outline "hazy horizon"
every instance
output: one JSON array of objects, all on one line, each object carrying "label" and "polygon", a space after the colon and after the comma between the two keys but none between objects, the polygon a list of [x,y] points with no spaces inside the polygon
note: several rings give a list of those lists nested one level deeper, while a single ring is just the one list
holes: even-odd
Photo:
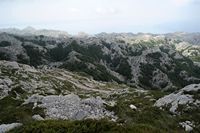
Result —
[{"label": "hazy horizon", "polygon": [[4,30],[13,29],[21,30],[21,31],[26,29],[29,28],[33,28],[35,30],[51,30],[65,32],[69,34],[70,35],[75,35],[84,33],[89,35],[93,35],[103,33],[111,34],[114,33],[118,34],[123,33],[121,34],[125,33],[140,34],[159,34],[157,35],[162,34],[160,35],[164,34],[177,33],[200,33],[200,32],[187,32],[183,31],[167,32],[158,32],[160,33],[152,32],[138,32],[140,31],[136,32],[108,32],[102,31],[94,33],[90,33],[82,31],[78,31],[74,33],[71,33],[66,30],[59,29],[47,28],[41,28],[43,27],[39,28],[36,28],[32,26],[28,26],[24,27],[19,27],[21,28],[15,27],[10,27],[0,28],[0,30]]},{"label": "hazy horizon", "polygon": [[0,15],[1,19],[0,24],[0,28],[18,28],[22,29],[28,26],[33,27],[37,29],[49,29],[65,31],[71,34],[75,34],[79,32],[83,32],[93,34],[104,32],[109,33],[115,32],[120,33],[128,32],[135,33],[160,33],[183,32],[200,32],[200,17],[198,14],[200,11],[200,0],[150,0],[96,0],[67,0],[69,1],[63,0],[0,0]]}]

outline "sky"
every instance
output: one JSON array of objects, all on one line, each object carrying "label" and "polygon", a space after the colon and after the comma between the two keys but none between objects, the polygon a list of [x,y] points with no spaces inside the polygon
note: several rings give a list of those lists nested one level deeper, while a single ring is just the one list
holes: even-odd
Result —
[{"label": "sky", "polygon": [[135,33],[142,32],[158,33],[179,32],[200,32],[200,0],[0,0],[0,28],[24,28],[28,26],[31,26],[37,29],[53,29],[66,31],[72,33],[84,32],[94,34],[92,33],[107,32],[131,32]]}]

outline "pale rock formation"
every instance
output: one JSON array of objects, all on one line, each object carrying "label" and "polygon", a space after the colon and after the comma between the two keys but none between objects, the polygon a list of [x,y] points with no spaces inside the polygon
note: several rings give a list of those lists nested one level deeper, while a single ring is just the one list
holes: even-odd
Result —
[{"label": "pale rock formation", "polygon": [[189,106],[190,103],[195,104],[198,106],[199,106],[199,101],[198,99],[194,99],[193,96],[194,95],[186,94],[185,93],[193,91],[196,92],[199,90],[200,90],[200,84],[192,84],[190,85],[189,85],[180,90],[176,93],[172,93],[159,99],[155,102],[154,106],[161,107],[161,108],[164,107],[169,107],[170,112],[175,113],[175,114],[178,113],[177,110],[179,105],[185,105]]},{"label": "pale rock formation", "polygon": [[4,124],[0,125],[0,133],[4,133],[9,131],[17,127],[22,126],[22,124],[20,123],[14,123],[10,124]]}]

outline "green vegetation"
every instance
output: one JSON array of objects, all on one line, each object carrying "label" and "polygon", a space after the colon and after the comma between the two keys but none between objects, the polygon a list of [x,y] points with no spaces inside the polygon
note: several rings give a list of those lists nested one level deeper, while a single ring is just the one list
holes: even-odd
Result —
[{"label": "green vegetation", "polygon": [[93,120],[75,121],[55,121],[51,120],[53,121],[46,121],[34,122],[19,128],[10,132],[11,133],[20,133],[24,132],[29,133],[40,133],[38,132],[45,133],[84,133],[107,133],[112,132],[119,133],[126,129],[122,126],[118,126],[114,123],[103,120],[97,121]]},{"label": "green vegetation", "polygon": [[5,52],[0,52],[0,60],[10,60],[11,57],[9,56],[11,55]]},{"label": "green vegetation", "polygon": [[184,95],[185,94],[193,95],[193,98],[197,100],[197,99],[200,100],[200,90],[196,91],[191,91],[187,92],[189,91],[184,91]]},{"label": "green vegetation", "polygon": [[109,49],[111,49],[111,46],[112,44],[106,42],[102,40],[103,41],[101,41],[103,45]]},{"label": "green vegetation", "polygon": [[[81,54],[82,55],[86,56],[87,57],[92,58],[95,60],[93,61],[98,61],[103,57],[103,53],[101,49],[102,47],[99,45],[94,44],[92,45],[88,45],[87,47],[83,45],[83,46],[78,44],[74,39],[71,43],[72,44],[67,45],[66,49],[70,51],[71,53],[71,51],[75,51]],[[66,54],[67,56],[67,53]]]},{"label": "green vegetation", "polygon": [[[138,45],[139,44],[135,44],[133,45],[127,46],[126,51],[127,51],[127,55],[130,56],[140,56],[142,53],[146,48],[146,47]],[[137,49],[134,51],[133,50],[133,49]],[[138,48],[136,48],[136,47],[137,47]]]},{"label": "green vegetation", "polygon": [[114,80],[115,81],[120,82],[117,78],[113,76],[107,71],[105,67],[101,65],[95,64],[95,68],[88,68],[87,64],[83,62],[79,62],[78,61],[74,62],[66,63],[60,67],[67,69],[71,71],[81,72],[85,72],[85,73],[90,75],[94,78],[93,79],[101,81],[110,81]]},{"label": "green vegetation", "polygon": [[121,62],[117,65],[119,65],[116,71],[117,72],[120,74],[121,74],[126,77],[128,78],[126,79],[131,79],[132,77],[131,70],[132,72],[131,67],[126,59],[123,59],[119,61]]},{"label": "green vegetation", "polygon": [[28,57],[24,57],[26,56],[22,54],[18,54],[17,56],[17,60],[19,63],[26,64],[30,64]]},{"label": "green vegetation", "polygon": [[27,53],[30,58],[30,65],[35,66],[35,67],[44,63],[42,61],[43,56],[42,51],[39,50],[39,48],[33,46],[27,45],[23,47],[26,49]]},{"label": "green vegetation", "polygon": [[52,83],[53,83],[53,88],[57,93],[56,94],[58,95],[63,94],[63,91],[67,90],[71,92],[76,92],[74,91],[78,89],[72,84],[72,83],[67,80],[66,80],[62,82],[58,81],[56,78],[47,76],[46,77],[42,77],[42,80],[48,81]]},{"label": "green vegetation", "polygon": [[160,44],[169,44],[169,41],[166,39],[162,39],[164,40],[151,40],[145,41],[141,40],[139,44],[143,46],[145,46],[149,48],[151,48],[159,45]]},{"label": "green vegetation", "polygon": [[[141,75],[139,78],[139,80],[141,84],[144,87],[152,89],[157,89],[152,86],[153,71],[157,68],[158,69],[167,75],[170,80],[176,87],[181,88],[189,84],[195,83],[199,83],[199,81],[198,79],[194,79],[190,81],[185,80],[183,76],[181,76],[180,72],[186,72],[186,76],[190,77],[191,76],[197,77],[198,78],[200,74],[200,68],[194,65],[192,61],[189,58],[185,57],[181,58],[183,59],[173,59],[170,63],[173,65],[165,65],[165,67],[161,66],[160,56],[161,57],[162,57],[161,53],[155,52],[157,53],[148,53],[146,57],[153,61],[153,64],[141,64],[140,68],[141,70]],[[163,88],[168,84],[166,83],[160,85],[162,89]],[[161,46],[162,51],[168,52],[167,51],[167,49],[163,49]],[[174,55],[169,55],[170,58],[174,58]]]},{"label": "green vegetation", "polygon": [[141,75],[143,75],[139,77],[139,80],[141,84],[142,85],[146,87],[148,87],[152,89],[153,88],[152,85],[151,81],[153,74],[154,68],[155,70],[154,66],[153,66],[149,64],[150,65],[142,64],[140,66],[141,71]]},{"label": "green vegetation", "polygon": [[[106,120],[93,120],[73,121],[65,121],[59,120],[61,121],[52,120],[48,120],[50,121],[44,121],[34,122],[27,124],[26,124],[23,126],[15,129],[9,132],[10,133],[55,133],[148,133],[167,133],[167,132],[161,129],[157,129],[151,126],[140,124],[136,124],[133,126],[127,126],[122,124],[118,124],[113,122],[110,122]],[[173,133],[178,133],[178,131],[176,132],[170,132]]]},{"label": "green vegetation", "polygon": [[[161,46],[160,49],[161,51],[168,54],[169,52],[171,50],[163,46]],[[174,45],[173,44],[173,46],[174,46]]]},{"label": "green vegetation", "polygon": [[52,49],[50,49],[49,54],[53,61],[60,61],[66,58],[70,51],[70,49],[66,48],[63,47],[64,44],[60,43],[59,45],[58,43],[58,46]]},{"label": "green vegetation", "polygon": [[151,53],[147,54],[147,58],[152,58],[154,60],[159,60],[160,57],[162,57],[161,53],[157,52],[153,53]]},{"label": "green vegetation", "polygon": [[189,57],[189,58],[195,62],[200,62],[200,56],[193,56]]},{"label": "green vegetation", "polygon": [[[148,99],[143,98],[146,96],[152,96],[152,98],[158,98],[164,95],[165,95],[163,91],[162,95],[161,93],[155,94],[159,91],[152,91],[152,94],[151,92],[146,94],[140,93],[134,92],[136,93],[131,94],[115,95],[111,96],[111,99],[115,99],[117,100],[117,104],[113,107],[108,106],[107,109],[115,112],[115,113],[119,118],[117,122],[124,124],[129,127],[135,127],[133,126],[143,125],[144,127],[145,128],[150,127],[153,129],[157,130],[157,132],[183,132],[180,128],[176,119],[176,117],[173,117],[169,112],[161,110],[158,108],[153,106],[154,102]],[[132,104],[134,105],[138,108],[135,110],[133,110],[128,106]]]},{"label": "green vegetation", "polygon": [[191,122],[195,123],[196,126],[194,128],[192,132],[193,133],[199,133],[200,131],[200,108],[197,106],[193,104],[190,104],[191,108],[187,108],[189,107],[186,105],[179,105],[178,109],[180,113],[180,114],[176,116],[177,121],[183,122],[187,121],[191,121]]},{"label": "green vegetation", "polygon": [[46,41],[41,40],[45,37],[42,35],[38,36],[36,36],[36,39],[33,39],[27,40],[35,44],[42,46],[46,46]]},{"label": "green vegetation", "polygon": [[[109,57],[105,55],[103,55],[102,48],[102,46],[98,45],[88,45],[87,47],[80,45],[74,40],[71,43],[65,47],[63,45],[65,44],[59,44],[58,47],[55,48],[49,51],[50,56],[51,56],[54,61],[60,61],[65,60],[68,58],[68,54],[72,51],[75,51],[79,53],[80,54],[75,57],[82,61],[68,62],[67,62],[60,67],[63,68],[67,69],[71,71],[81,72],[85,72],[87,74],[91,75],[96,80],[106,81],[110,81],[114,80],[115,81],[120,82],[118,79],[110,74],[103,65],[99,65],[99,63],[100,59],[104,59],[108,61],[110,61]],[[129,78],[131,77],[130,66],[127,64],[128,63],[123,61],[118,70],[121,73]],[[94,65],[95,68],[89,68],[88,65],[89,63],[93,65]]]},{"label": "green vegetation", "polygon": [[131,70],[132,72],[131,67],[128,62],[126,58],[121,57],[117,57],[113,59],[112,58],[111,62],[107,62],[110,63],[111,63],[111,68],[115,71],[122,75],[128,79],[131,79],[132,77]]},{"label": "green vegetation", "polygon": [[199,80],[187,81],[183,79],[184,78],[180,76],[180,72],[182,71],[186,71],[188,75],[188,76],[192,75],[199,78],[200,76],[200,68],[194,65],[192,61],[189,58],[185,57],[183,58],[185,59],[174,60],[173,62],[175,65],[174,72],[168,72],[168,76],[175,85],[181,88],[189,84],[195,83],[199,83]]},{"label": "green vegetation", "polygon": [[23,101],[14,99],[13,97],[9,96],[6,97],[0,100],[0,123],[10,123],[15,122],[26,123],[32,121],[32,115],[37,114],[41,114],[39,115],[44,116],[44,114],[43,109],[38,108],[32,109],[33,105],[31,104],[26,105],[22,105]]},{"label": "green vegetation", "polygon": [[1,41],[0,43],[0,47],[4,47],[11,46],[11,43],[7,41]]}]

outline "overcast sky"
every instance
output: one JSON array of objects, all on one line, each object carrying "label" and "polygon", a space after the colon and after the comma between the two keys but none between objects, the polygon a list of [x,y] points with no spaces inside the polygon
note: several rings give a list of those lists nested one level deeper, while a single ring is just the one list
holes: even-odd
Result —
[{"label": "overcast sky", "polygon": [[144,32],[161,33],[181,31],[190,32],[200,32],[200,0],[0,0],[0,28],[8,28],[10,27],[23,28],[27,26],[31,26],[37,28],[42,28],[63,30],[72,33],[76,33],[82,31],[89,33],[108,32]]}]

